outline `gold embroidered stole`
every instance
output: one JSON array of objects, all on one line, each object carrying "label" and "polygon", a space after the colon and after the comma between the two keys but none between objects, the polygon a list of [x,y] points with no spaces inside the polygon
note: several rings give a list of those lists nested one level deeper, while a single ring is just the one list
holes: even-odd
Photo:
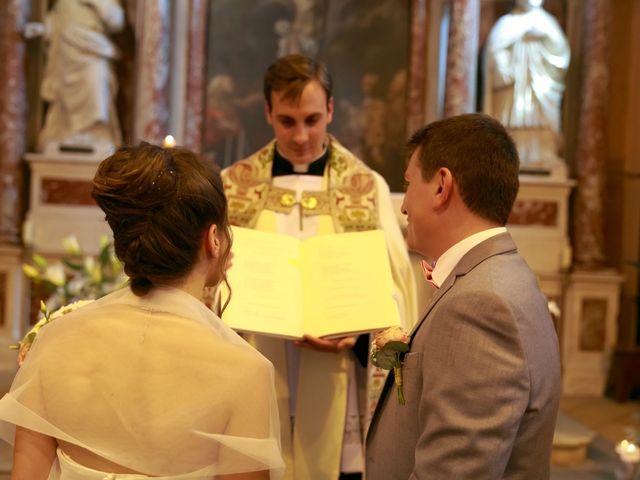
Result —
[{"label": "gold embroidered stole", "polygon": [[[324,183],[328,188],[322,191],[303,191],[299,203],[303,215],[331,215],[336,232],[348,232],[370,230],[379,228],[376,184],[372,171],[331,136],[330,138],[328,166],[324,173]],[[265,209],[288,214],[297,204],[296,191],[273,186],[271,182],[275,144],[275,140],[248,158],[237,162],[221,173],[228,202],[230,224],[248,228],[254,228],[261,212]]]}]

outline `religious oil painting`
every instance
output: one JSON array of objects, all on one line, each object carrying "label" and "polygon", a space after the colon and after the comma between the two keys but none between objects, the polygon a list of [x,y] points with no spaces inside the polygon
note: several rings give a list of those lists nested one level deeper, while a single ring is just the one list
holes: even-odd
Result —
[{"label": "religious oil painting", "polygon": [[328,131],[361,159],[384,176],[393,191],[401,191],[404,165],[404,145],[406,133],[406,91],[409,57],[410,0],[209,0],[205,106],[206,116],[203,139],[203,153],[223,167],[249,155],[271,140],[273,133],[265,119],[262,80],[266,69],[277,57],[293,53],[303,53],[327,63],[334,84],[334,117]]}]

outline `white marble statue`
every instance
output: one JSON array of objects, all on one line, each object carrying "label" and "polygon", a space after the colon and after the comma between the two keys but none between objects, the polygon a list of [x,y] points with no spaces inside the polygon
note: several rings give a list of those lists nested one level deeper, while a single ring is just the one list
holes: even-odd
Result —
[{"label": "white marble statue", "polygon": [[44,24],[31,22],[26,25],[25,34],[27,38],[44,35],[48,41],[47,61],[41,87],[41,96],[48,104],[44,126],[39,135],[39,150],[49,149],[51,145],[91,146],[94,151],[121,144],[121,134],[115,104],[118,84],[113,69],[113,62],[120,56],[109,35],[121,31],[125,24],[124,10],[118,0],[58,0],[48,14]]},{"label": "white marble statue", "polygon": [[570,51],[567,39],[556,19],[542,8],[543,0],[516,0],[516,6],[510,13],[500,17],[490,32],[486,46],[484,72],[484,99],[483,110],[503,123],[512,135],[520,153],[521,169],[538,169],[554,171],[558,166],[564,170],[564,164],[558,155],[561,139],[561,104],[565,87],[565,76],[570,60]]}]

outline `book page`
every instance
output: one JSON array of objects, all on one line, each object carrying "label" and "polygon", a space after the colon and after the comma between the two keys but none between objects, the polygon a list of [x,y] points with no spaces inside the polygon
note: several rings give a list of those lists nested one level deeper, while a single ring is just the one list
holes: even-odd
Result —
[{"label": "book page", "polygon": [[227,273],[232,292],[231,302],[221,318],[232,328],[241,331],[291,338],[300,338],[305,334],[316,336],[342,336],[384,328],[401,323],[393,295],[393,283],[383,231],[377,231],[323,235],[301,240],[284,234],[233,227],[233,265]]},{"label": "book page", "polygon": [[393,281],[383,232],[378,230],[364,232],[346,233],[313,237],[303,241],[301,248],[303,289],[304,333],[319,337],[324,336],[337,336],[374,330],[400,324],[399,314],[393,296]]},{"label": "book page", "polygon": [[227,274],[232,293],[231,301],[223,314],[223,319],[230,327],[240,331],[255,332],[299,339],[303,334],[301,322],[302,318],[299,240],[289,236],[276,233],[264,232],[233,226],[233,243],[232,250],[234,254],[232,265]]}]

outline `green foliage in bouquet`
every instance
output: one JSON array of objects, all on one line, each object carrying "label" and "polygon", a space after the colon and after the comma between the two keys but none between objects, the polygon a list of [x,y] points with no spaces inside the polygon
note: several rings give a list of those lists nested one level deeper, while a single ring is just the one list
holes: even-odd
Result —
[{"label": "green foliage in bouquet", "polygon": [[122,264],[113,253],[112,244],[106,236],[101,237],[98,257],[84,256],[74,235],[63,239],[63,246],[67,256],[51,264],[43,257],[37,254],[33,255],[33,264],[23,264],[23,273],[37,285],[43,286],[48,294],[46,302],[40,301],[40,319],[18,343],[9,347],[18,351],[17,366],[22,365],[40,329],[53,320],[111,292],[124,286],[129,281],[124,273]]},{"label": "green foliage in bouquet", "polygon": [[107,237],[103,236],[100,241],[100,247],[98,257],[83,255],[75,236],[70,236],[63,240],[64,249],[67,255],[58,261],[50,263],[40,255],[33,255],[33,264],[23,264],[23,273],[37,285],[44,287],[49,295],[45,303],[47,311],[52,312],[73,302],[81,300],[97,299],[125,285],[128,279],[124,273],[122,265],[113,252],[112,245]]},{"label": "green foliage in bouquet", "polygon": [[10,345],[9,348],[16,350],[18,350],[17,364],[19,368],[24,361],[41,328],[52,321],[52,320],[94,301],[93,299],[89,300],[80,300],[65,306],[52,313],[48,310],[44,302],[40,301],[40,312],[42,315],[40,319],[18,343]]}]

